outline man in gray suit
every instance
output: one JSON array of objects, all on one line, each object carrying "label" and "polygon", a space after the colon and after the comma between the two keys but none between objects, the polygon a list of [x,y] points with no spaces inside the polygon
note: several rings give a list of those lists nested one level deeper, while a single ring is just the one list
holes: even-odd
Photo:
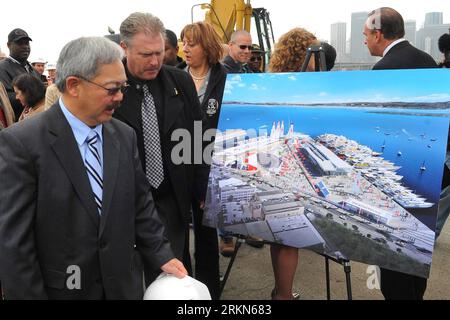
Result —
[{"label": "man in gray suit", "polygon": [[0,132],[0,226],[0,277],[6,299],[141,299],[143,295],[143,268],[153,269],[159,268],[180,278],[188,274],[181,262],[174,257],[164,233],[164,228],[158,217],[147,180],[143,172],[138,153],[134,131],[126,125],[111,118],[123,96],[122,92],[126,87],[126,75],[122,62],[123,52],[118,45],[105,38],[81,38],[70,42],[64,47],[59,57],[57,87],[63,93],[59,102],[46,112]]}]

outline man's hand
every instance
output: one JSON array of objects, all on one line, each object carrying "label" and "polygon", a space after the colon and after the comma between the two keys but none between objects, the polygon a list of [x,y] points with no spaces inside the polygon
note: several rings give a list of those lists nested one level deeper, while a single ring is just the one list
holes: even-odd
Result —
[{"label": "man's hand", "polygon": [[185,277],[188,273],[181,261],[177,259],[172,259],[161,267],[161,270],[168,274],[171,274],[180,279]]},{"label": "man's hand", "polygon": [[201,210],[204,210],[205,208],[205,201],[200,201],[200,205],[199,205]]}]

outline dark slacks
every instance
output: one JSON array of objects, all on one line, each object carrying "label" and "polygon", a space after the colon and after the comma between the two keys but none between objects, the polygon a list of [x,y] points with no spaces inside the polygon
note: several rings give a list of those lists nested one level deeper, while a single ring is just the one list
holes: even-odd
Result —
[{"label": "dark slacks", "polygon": [[[168,194],[163,197],[154,198],[155,203],[158,214],[165,228],[165,235],[169,241],[173,252],[176,258],[184,262],[183,259],[185,250],[189,250],[188,235],[189,230],[188,223],[178,214],[179,210],[175,197],[171,194]],[[147,288],[152,281],[153,282],[162,271],[159,269],[152,272],[145,271],[145,281]],[[187,270],[191,273],[187,266]]]},{"label": "dark slacks", "polygon": [[422,300],[427,286],[427,279],[420,277],[403,273],[382,268],[380,268],[381,274],[381,289],[382,293],[386,300]]},{"label": "dark slacks", "polygon": [[[195,278],[207,286],[213,300],[218,300],[220,297],[220,282],[219,259],[218,241],[217,230],[203,225],[203,210],[200,209],[198,202],[194,200],[192,204],[194,233],[194,242]],[[190,259],[188,252],[186,252],[184,261]]]}]

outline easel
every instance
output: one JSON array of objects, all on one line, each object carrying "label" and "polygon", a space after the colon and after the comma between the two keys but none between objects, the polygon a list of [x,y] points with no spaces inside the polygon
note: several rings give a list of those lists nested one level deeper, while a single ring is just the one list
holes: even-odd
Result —
[{"label": "easel", "polygon": [[[329,262],[330,260],[336,263],[341,264],[344,268],[346,279],[347,296],[348,300],[352,300],[351,275],[351,270],[350,261],[345,259],[339,259],[328,256],[324,254],[317,253],[325,258],[326,285],[327,300],[331,300],[331,287],[330,283]],[[231,270],[239,250],[246,237],[237,234],[235,248],[233,253],[228,264],[227,269],[220,284],[220,294],[221,296],[227,281],[231,272]],[[269,242],[263,242],[266,244],[272,244]]]},{"label": "easel", "polygon": [[233,254],[230,259],[230,261],[228,264],[227,269],[223,277],[220,282],[220,296],[221,296],[227,281],[238,252],[241,245],[245,240],[245,237],[241,235],[237,235],[236,237],[235,248]]},{"label": "easel", "polygon": [[[334,258],[327,255],[318,253],[325,258],[326,285],[327,291],[327,300],[331,300],[331,291],[329,267],[329,262],[330,260],[336,263],[341,264],[344,268],[346,279],[347,296],[348,300],[352,300],[351,275],[351,268],[350,261],[345,259]],[[301,72],[306,72],[312,55],[314,55],[315,63],[315,71],[327,71],[325,54],[324,49],[322,45],[313,45],[308,48],[305,60],[302,66]],[[235,260],[241,244],[245,241],[245,236],[239,235],[237,239],[234,252],[228,265],[227,269],[221,282],[220,294],[222,294],[224,288],[228,279],[233,264]]]},{"label": "easel", "polygon": [[346,278],[347,298],[348,300],[352,300],[351,276],[351,268],[350,261],[345,259],[338,259],[328,256],[324,254],[319,254],[325,258],[326,281],[327,293],[327,300],[331,300],[331,288],[330,283],[329,264],[329,260],[331,260],[343,266]]},{"label": "easel", "polygon": [[315,46],[311,46],[307,49],[307,53],[303,64],[301,70],[301,72],[306,72],[312,55],[314,55],[315,61],[315,71],[327,71],[325,54],[323,46],[319,45],[313,45]]}]

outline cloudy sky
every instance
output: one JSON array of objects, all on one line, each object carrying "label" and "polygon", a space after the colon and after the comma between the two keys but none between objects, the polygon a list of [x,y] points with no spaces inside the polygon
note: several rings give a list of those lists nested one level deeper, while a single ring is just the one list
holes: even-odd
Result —
[{"label": "cloudy sky", "polygon": [[[129,14],[135,11],[146,11],[154,14],[161,18],[167,28],[179,33],[183,26],[191,22],[191,7],[195,4],[209,1],[199,0],[79,0],[75,1],[55,0],[22,0],[19,7],[15,1],[4,0],[1,5],[0,20],[0,49],[8,54],[6,43],[8,34],[12,29],[19,27],[25,29],[33,40],[31,57],[41,57],[51,62],[56,61],[60,50],[68,41],[83,36],[101,36],[107,34],[108,25],[118,32],[120,24]],[[425,13],[435,11],[444,12],[444,23],[450,23],[450,7],[447,0],[432,0],[422,1],[400,0],[324,0],[320,1],[288,0],[251,0],[252,7],[264,7],[269,10],[276,39],[293,27],[304,27],[316,34],[318,38],[326,40],[330,38],[330,24],[337,22],[350,22],[351,12],[370,11],[381,6],[390,6],[395,8],[407,19],[416,19],[418,27],[423,24]],[[202,20],[204,15],[198,6],[194,11],[194,21]],[[346,27],[349,33],[350,25]]]},{"label": "cloudy sky", "polygon": [[450,95],[448,91],[448,83],[450,83],[450,73],[443,69],[429,70],[414,70],[365,71],[361,72],[343,72],[263,74],[229,75],[225,91],[224,101],[255,102],[270,102],[333,103],[356,102],[445,102],[450,101]]}]

